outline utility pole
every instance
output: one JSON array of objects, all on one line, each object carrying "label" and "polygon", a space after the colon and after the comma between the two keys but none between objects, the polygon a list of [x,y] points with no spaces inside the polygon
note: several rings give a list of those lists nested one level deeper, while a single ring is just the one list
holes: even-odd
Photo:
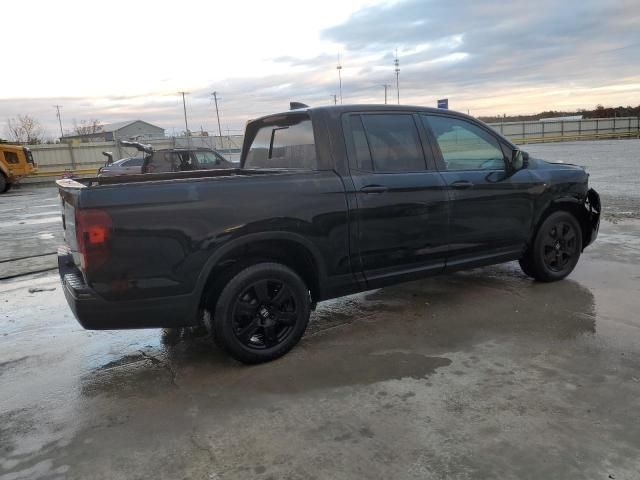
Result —
[{"label": "utility pole", "polygon": [[338,72],[339,80],[339,88],[340,104],[344,103],[343,102],[342,87],[341,74],[342,66],[340,60],[340,55],[338,55],[338,64],[336,68]]},{"label": "utility pole", "polygon": [[215,104],[217,119],[219,131],[220,141],[222,146],[222,137],[220,119],[218,107],[217,96],[217,92],[214,91],[212,94],[213,95]]},{"label": "utility pole", "polygon": [[384,104],[387,104],[388,102],[388,88],[392,87],[391,86],[390,84],[383,84],[384,90]]},{"label": "utility pole", "polygon": [[60,130],[61,136],[62,139],[64,136],[61,119],[60,108],[63,106],[59,105],[54,105],[55,109],[56,107],[57,114],[56,114],[59,121]]},{"label": "utility pole", "polygon": [[181,92],[177,92],[182,95],[185,125],[185,135],[189,138],[190,134],[188,127],[187,117],[186,106],[185,95],[189,93],[190,92],[186,92],[182,91]]},{"label": "utility pole", "polygon": [[397,103],[400,104],[400,98],[399,79],[399,74],[400,70],[399,65],[399,60],[397,50],[396,48],[396,54],[394,62],[395,68],[396,78],[397,98]]}]

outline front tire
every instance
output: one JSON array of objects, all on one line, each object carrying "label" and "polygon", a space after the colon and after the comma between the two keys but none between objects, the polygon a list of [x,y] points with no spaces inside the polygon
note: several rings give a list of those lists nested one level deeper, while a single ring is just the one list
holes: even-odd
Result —
[{"label": "front tire", "polygon": [[310,314],[310,297],[308,288],[300,277],[292,270],[282,264],[274,263],[258,263],[243,269],[230,279],[217,299],[210,324],[215,342],[233,358],[243,363],[250,364],[262,363],[273,360],[285,354],[297,344],[306,330]]},{"label": "front tire", "polygon": [[557,211],[548,216],[541,225],[536,233],[533,243],[519,262],[524,273],[540,281],[549,282],[560,280],[569,275],[575,267],[579,259],[582,248],[582,233],[579,223],[573,215],[565,211]]},{"label": "front tire", "polygon": [[0,172],[0,193],[4,193],[10,190],[11,184],[8,180],[3,173]]}]

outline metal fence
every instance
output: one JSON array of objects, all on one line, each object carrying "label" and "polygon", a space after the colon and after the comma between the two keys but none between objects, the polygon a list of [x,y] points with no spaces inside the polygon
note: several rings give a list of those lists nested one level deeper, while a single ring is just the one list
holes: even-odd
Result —
[{"label": "metal fence", "polygon": [[[640,137],[640,123],[638,117],[620,117],[615,118],[572,120],[512,122],[496,123],[488,124],[493,128],[517,144],[609,138]],[[101,152],[110,150],[116,159],[140,155],[136,149],[122,146],[116,142],[40,145],[30,147],[38,166],[38,177],[44,177],[60,175],[68,169],[80,174],[93,174],[100,167],[104,165],[106,159]],[[148,141],[155,149],[185,147],[203,147],[216,149],[232,161],[238,161],[243,141],[243,135],[220,136],[170,137]]]},{"label": "metal fence", "polygon": [[638,117],[619,117],[614,118],[571,120],[559,120],[491,123],[490,126],[517,144],[536,143],[560,141],[585,140],[607,138],[640,137],[640,123]]},{"label": "metal fence", "polygon": [[[72,170],[78,173],[94,173],[97,169],[105,164],[106,157],[102,155],[103,151],[112,152],[115,160],[122,158],[142,155],[135,148],[122,146],[117,142],[107,142],[67,144],[63,143],[51,145],[38,145],[30,147],[38,167],[38,176],[47,176],[60,174],[67,170]],[[193,148],[203,147],[216,149],[231,161],[238,161],[243,139],[243,135],[218,137],[170,137],[146,141],[156,149],[188,147]]]}]

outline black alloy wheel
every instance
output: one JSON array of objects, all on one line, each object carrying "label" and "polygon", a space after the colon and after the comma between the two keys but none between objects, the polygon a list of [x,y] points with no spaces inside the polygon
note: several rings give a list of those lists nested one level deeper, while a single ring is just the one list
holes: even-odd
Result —
[{"label": "black alloy wheel", "polygon": [[577,236],[574,226],[570,223],[560,220],[553,224],[543,239],[543,253],[545,265],[551,270],[555,272],[562,272],[571,262],[578,251]]},{"label": "black alloy wheel", "polygon": [[310,314],[311,299],[308,287],[296,272],[282,264],[270,262],[260,262],[238,270],[231,271],[224,281],[224,287],[215,301],[215,306],[210,304],[208,309],[212,314],[212,318],[206,323],[216,343],[234,358],[244,363],[252,364],[270,361],[283,355],[296,345],[306,330]]},{"label": "black alloy wheel", "polygon": [[556,211],[548,216],[542,223],[536,233],[532,243],[520,260],[520,265],[524,273],[540,281],[549,282],[563,279],[573,271],[579,259],[582,249],[582,232],[577,219],[570,213],[566,211]]},{"label": "black alloy wheel", "polygon": [[263,279],[252,283],[236,297],[233,312],[233,332],[237,339],[248,348],[261,350],[274,347],[284,342],[294,329],[298,316],[295,299],[291,288],[285,283],[276,279]]}]

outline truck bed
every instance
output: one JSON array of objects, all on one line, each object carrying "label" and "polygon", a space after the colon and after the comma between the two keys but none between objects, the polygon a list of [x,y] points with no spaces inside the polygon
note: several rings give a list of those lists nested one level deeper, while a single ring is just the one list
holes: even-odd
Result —
[{"label": "truck bed", "polygon": [[81,185],[75,185],[75,188],[87,187],[103,185],[108,185],[132,183],[167,181],[186,179],[209,178],[235,176],[245,176],[271,174],[286,172],[286,170],[278,169],[247,169],[236,168],[230,169],[201,170],[160,173],[154,173],[114,176],[115,177],[92,177],[80,179],[64,179],[56,181],[59,186],[74,187],[74,182]]}]

